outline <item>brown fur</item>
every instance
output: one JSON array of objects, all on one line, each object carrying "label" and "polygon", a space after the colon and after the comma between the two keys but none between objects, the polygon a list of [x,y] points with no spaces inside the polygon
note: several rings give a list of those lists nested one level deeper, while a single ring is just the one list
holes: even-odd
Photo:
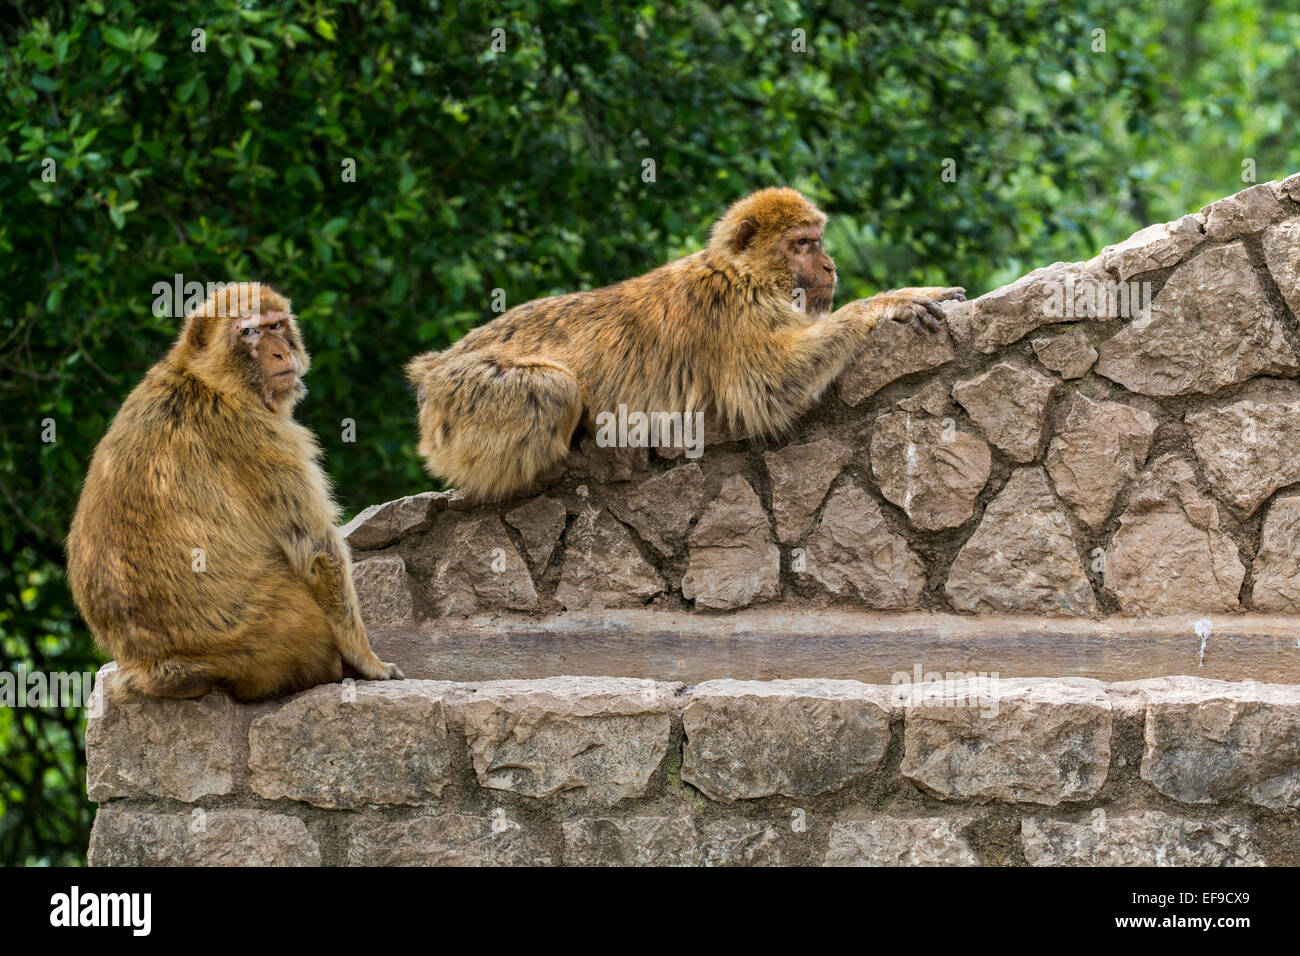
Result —
[{"label": "brown fur", "polygon": [[[476,329],[448,349],[415,357],[406,368],[419,400],[420,451],[431,473],[479,500],[501,499],[525,491],[566,456],[574,430],[581,423],[593,431],[597,414],[624,406],[645,413],[703,412],[709,440],[777,434],[789,428],[856,356],[871,329],[883,318],[929,320],[942,313],[932,300],[961,297],[961,288],[901,289],[856,302],[828,315],[835,282],[834,262],[820,249],[826,216],[795,190],[776,187],[759,191],[735,203],[716,224],[705,249],[642,275],[605,288],[527,302]],[[797,289],[804,290],[807,308],[796,308]]]},{"label": "brown fur", "polygon": [[[347,546],[336,530],[338,511],[318,461],[321,452],[312,434],[291,417],[309,361],[287,299],[257,283],[226,287],[189,315],[177,343],[129,395],[94,453],[68,538],[68,575],[74,597],[100,647],[117,659],[126,685],[145,694],[192,698],[220,685],[241,699],[259,699],[342,679],[344,663],[371,680],[402,676],[374,655],[359,614]],[[206,570],[194,570],[194,549],[203,549]]]}]

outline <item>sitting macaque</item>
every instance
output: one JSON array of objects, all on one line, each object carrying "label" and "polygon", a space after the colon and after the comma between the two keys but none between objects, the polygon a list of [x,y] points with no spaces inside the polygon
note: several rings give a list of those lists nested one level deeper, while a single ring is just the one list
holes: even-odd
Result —
[{"label": "sitting macaque", "polygon": [[904,288],[854,302],[830,313],[837,272],[822,243],[826,216],[796,190],[770,187],[736,202],[714,226],[705,249],[616,285],[523,303],[473,331],[445,351],[422,354],[410,362],[406,373],[417,390],[421,453],[431,474],[479,501],[499,500],[525,492],[567,457],[576,427],[595,433],[599,420],[623,410],[651,416],[702,414],[711,441],[784,433],[859,354],[870,332],[881,319],[912,322],[933,332],[945,317],[939,301],[965,298],[960,287]]},{"label": "sitting macaque", "polygon": [[345,664],[368,680],[402,677],[396,665],[381,662],[371,649],[352,582],[349,550],[336,528],[338,511],[318,461],[321,452],[313,435],[291,417],[309,361],[288,299],[256,282],[222,287],[188,317],[178,341],[127,397],[93,456],[67,541],[69,580],[74,598],[100,647],[118,660],[123,686],[145,694],[185,699],[220,686],[242,700],[265,698],[343,679]]}]

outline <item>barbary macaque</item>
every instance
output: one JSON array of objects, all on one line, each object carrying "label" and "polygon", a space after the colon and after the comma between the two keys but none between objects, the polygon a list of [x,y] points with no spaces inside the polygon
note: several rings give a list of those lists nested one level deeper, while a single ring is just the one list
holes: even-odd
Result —
[{"label": "barbary macaque", "polygon": [[409,363],[406,374],[417,390],[420,450],[430,473],[478,501],[500,500],[525,492],[566,457],[577,426],[595,433],[599,418],[625,411],[654,416],[702,414],[711,441],[777,435],[787,430],[858,355],[872,329],[883,319],[912,323],[931,331],[939,329],[945,314],[937,302],[965,298],[961,287],[903,288],[830,310],[837,276],[834,263],[822,245],[827,216],[793,188],[768,188],[737,201],[714,225],[706,248],[643,275],[607,287],[526,302],[474,330],[446,350],[420,355]]},{"label": "barbary macaque", "polygon": [[149,695],[186,698],[224,687],[240,700],[260,699],[343,679],[345,665],[368,680],[402,677],[397,666],[380,661],[371,648],[352,582],[349,550],[336,528],[338,512],[319,462],[320,448],[310,431],[291,417],[309,361],[289,300],[258,282],[222,286],[188,316],[178,340],[127,397],[93,456],[67,541],[69,582],[75,599],[99,646],[118,660],[122,686]]}]

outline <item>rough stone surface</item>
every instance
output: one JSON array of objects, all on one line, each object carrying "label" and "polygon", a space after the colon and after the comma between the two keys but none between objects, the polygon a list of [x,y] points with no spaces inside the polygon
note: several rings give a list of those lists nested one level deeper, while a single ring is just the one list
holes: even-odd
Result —
[{"label": "rough stone surface", "polygon": [[1270,507],[1263,523],[1260,548],[1254,562],[1252,604],[1256,610],[1289,613],[1300,613],[1300,495],[1277,498]]},{"label": "rough stone surface", "polygon": [[1145,462],[1158,424],[1157,418],[1144,411],[1118,402],[1095,401],[1076,393],[1072,398],[1063,425],[1049,444],[1046,465],[1058,495],[1071,506],[1080,519],[1095,529],[1101,526],[1109,516],[1119,493],[1136,475]]},{"label": "rough stone surface", "polygon": [[801,808],[794,808],[789,819],[772,821],[752,818],[740,818],[716,821],[701,825],[704,859],[704,865],[718,867],[807,865],[812,852],[807,826],[807,813]]},{"label": "rough stone surface", "polygon": [[87,862],[93,867],[158,866],[258,867],[263,866],[321,866],[320,849],[302,821],[294,816],[262,810],[194,808],[190,813],[159,812],[109,804],[98,811],[91,836]]},{"label": "rough stone surface", "polygon": [[1061,512],[1040,467],[1019,468],[998,496],[990,503],[977,530],[959,552],[952,565],[945,589],[955,608],[966,611],[1025,612],[1053,615],[1091,613],[1095,608],[1094,592],[1084,572],[1068,521]]},{"label": "rough stone surface", "polygon": [[1092,366],[1098,358],[1098,353],[1082,330],[1074,328],[1058,335],[1033,339],[1031,344],[1038,359],[1042,365],[1067,380],[1081,378]]},{"label": "rough stone surface", "polygon": [[951,404],[950,389],[942,380],[936,379],[915,393],[905,398],[898,400],[896,404],[902,410],[915,413],[926,412],[935,417],[942,417],[949,409]]},{"label": "rough stone surface", "polygon": [[1176,817],[1154,810],[1113,816],[1098,808],[1085,823],[1035,818],[1022,820],[1022,839],[1026,860],[1032,866],[1257,866],[1266,863],[1254,845],[1254,829],[1249,823],[1224,820],[1196,820]]},{"label": "rough stone surface", "polygon": [[658,572],[645,560],[637,549],[628,530],[605,509],[585,508],[567,532],[564,563],[555,599],[567,610],[641,606],[665,589]]},{"label": "rough stone surface", "polygon": [[1183,677],[1147,691],[1145,743],[1140,776],[1163,794],[1186,804],[1208,804],[1234,796],[1274,810],[1300,808],[1300,686],[1197,681]]},{"label": "rough stone surface", "polygon": [[1101,344],[1094,371],[1134,392],[1158,396],[1209,393],[1259,375],[1292,375],[1300,368],[1240,242],[1207,250],[1178,267],[1152,302],[1151,308]]},{"label": "rough stone surface", "polygon": [[693,818],[684,816],[640,816],[621,819],[607,818],[584,818],[563,822],[566,865],[593,866],[694,866],[700,863],[699,837]]},{"label": "rough stone surface", "polygon": [[427,492],[368,507],[341,528],[341,534],[353,550],[369,550],[387,547],[409,534],[417,532],[427,526],[431,515],[447,507],[451,492]]},{"label": "rough stone surface", "polygon": [[444,708],[438,682],[409,680],[386,682],[361,682],[323,685],[292,697],[276,710],[253,721],[249,732],[251,788],[266,799],[288,798],[331,809],[351,809],[370,804],[416,805],[430,802],[441,793],[447,771],[448,750]]},{"label": "rough stone surface", "polygon": [[1267,228],[1262,237],[1262,246],[1267,267],[1293,316],[1300,316],[1300,217],[1295,217]]},{"label": "rough stone surface", "polygon": [[1252,513],[1277,489],[1300,480],[1300,430],[1295,426],[1300,417],[1300,388],[1288,382],[1284,385],[1251,386],[1236,399],[1186,414],[1185,423],[1212,490],[1229,505],[1247,514]]},{"label": "rough stone surface", "polygon": [[1019,368],[1009,363],[1000,363],[972,380],[956,382],[951,393],[993,444],[1017,462],[1029,462],[1035,458],[1041,440],[1048,402],[1058,383],[1053,379],[1036,372]]},{"label": "rough stone surface", "polygon": [[506,522],[519,531],[527,554],[534,567],[539,570],[546,567],[566,525],[566,509],[562,501],[544,496],[540,496],[504,514]]},{"label": "rough stone surface", "polygon": [[86,786],[89,800],[100,803],[118,797],[155,796],[190,802],[205,796],[229,794],[232,790],[235,757],[234,742],[236,705],[228,695],[217,691],[193,700],[153,699],[121,689],[115,662],[101,667],[88,708],[85,737],[87,755]]},{"label": "rough stone surface", "polygon": [[973,820],[972,816],[906,818],[886,817],[864,820],[841,820],[832,825],[824,866],[976,866],[979,862],[962,833]]},{"label": "rough stone surface", "polygon": [[440,614],[464,616],[489,608],[506,608],[514,610],[534,610],[538,605],[538,597],[528,568],[509,537],[501,519],[494,515],[463,519],[456,526],[446,553],[437,564],[433,582],[433,593]]},{"label": "rough stone surface", "polygon": [[690,536],[689,563],[681,584],[682,595],[700,608],[723,610],[737,608],[780,597],[780,557],[778,548],[772,540],[769,522],[756,493],[744,478],[734,474],[724,482],[720,493],[707,508]]},{"label": "rough stone surface", "polygon": [[616,500],[611,500],[609,506],[615,515],[634,529],[640,538],[662,555],[671,555],[684,543],[691,521],[697,516],[706,496],[706,482],[698,464],[690,462],[647,480]]},{"label": "rough stone surface", "polygon": [[871,608],[892,609],[916,607],[925,584],[924,566],[904,538],[888,530],[879,505],[852,481],[845,483],[832,494],[824,509],[816,531],[806,542],[804,572],[829,594],[860,600]]},{"label": "rough stone surface", "polygon": [[1190,611],[1205,612],[1237,609],[1245,570],[1232,539],[1220,529],[1220,515],[1213,500],[1199,493],[1189,464],[1172,454],[1157,459],[1136,485],[1118,528],[1105,552],[1105,585],[1115,596],[1125,614],[1171,614]]},{"label": "rough stone surface", "polygon": [[590,478],[595,481],[605,483],[626,481],[647,468],[649,457],[648,447],[626,446],[601,447],[592,436],[581,439],[578,449],[570,454],[565,470],[571,475]]},{"label": "rough stone surface", "polygon": [[1100,255],[1103,265],[1117,274],[1120,281],[1126,281],[1134,275],[1178,265],[1195,246],[1205,239],[1199,218],[1193,215],[1185,215],[1179,219],[1146,227],[1123,242],[1105,247]]},{"label": "rough stone surface", "polygon": [[798,540],[811,528],[816,510],[821,504],[831,484],[852,456],[852,450],[839,442],[827,439],[793,446],[764,454],[764,458],[771,483],[772,510],[778,539],[787,545]]},{"label": "rough stone surface", "polygon": [[714,800],[726,802],[777,795],[799,797],[831,792],[877,770],[890,740],[888,704],[880,689],[853,681],[819,680],[744,681],[718,680],[697,685],[682,716],[686,736],[681,778]]},{"label": "rough stone surface", "polygon": [[991,455],[988,447],[982,440],[953,428],[946,428],[941,420],[918,417],[906,412],[891,412],[877,418],[873,428],[870,451],[873,475],[885,497],[904,510],[912,524],[924,531],[960,526],[972,516],[974,501],[988,480],[991,466]]},{"label": "rough stone surface", "polygon": [[[869,335],[866,345],[858,357],[838,379],[839,397],[848,405],[855,406],[891,382],[906,375],[935,368],[952,361],[956,357],[951,336],[946,329],[933,333],[919,334],[906,323],[887,320],[878,323]],[[940,303],[946,312],[956,303]]]},{"label": "rough stone surface", "polygon": [[353,579],[363,620],[368,624],[393,624],[410,620],[413,612],[413,598],[405,563],[402,557],[393,555],[368,558],[353,563]]},{"label": "rough stone surface", "polygon": [[1035,270],[1013,283],[972,300],[967,308],[955,309],[948,313],[948,324],[955,339],[964,346],[987,354],[1019,340],[1042,325],[1088,319],[1106,321],[1115,316],[1106,314],[1114,289],[1113,280],[1097,260],[1081,263],[1057,263]]},{"label": "rough stone surface", "polygon": [[479,785],[490,789],[507,790],[534,798],[573,791],[575,796],[593,804],[613,804],[624,798],[642,795],[668,750],[671,716],[681,685],[631,679],[558,677],[531,681],[495,681],[480,685],[474,699],[465,705],[465,735]]},{"label": "rough stone surface", "polygon": [[952,706],[929,702],[906,710],[902,775],[924,790],[943,798],[1035,803],[1053,806],[1065,801],[1089,800],[1097,795],[1105,781],[1109,767],[1112,720],[1111,706],[1100,681],[1071,678],[1058,680],[1001,680],[996,686],[996,703],[962,701],[964,685],[951,685],[954,700],[966,705]]},{"label": "rough stone surface", "polygon": [[1201,212],[1204,217],[1204,230],[1207,237],[1216,241],[1235,239],[1261,231],[1269,224],[1285,216],[1286,212],[1279,202],[1274,188],[1277,183],[1264,183],[1252,186],[1232,196],[1226,197],[1204,207]]},{"label": "rough stone surface", "polygon": [[554,862],[518,822],[509,818],[508,811],[500,809],[490,817],[454,813],[395,820],[360,818],[352,825],[347,854],[347,864],[354,866],[549,866]]},{"label": "rough stone surface", "polygon": [[1300,173],[1296,173],[1286,178],[1277,185],[1275,191],[1279,197],[1285,197],[1295,201],[1300,202]]}]

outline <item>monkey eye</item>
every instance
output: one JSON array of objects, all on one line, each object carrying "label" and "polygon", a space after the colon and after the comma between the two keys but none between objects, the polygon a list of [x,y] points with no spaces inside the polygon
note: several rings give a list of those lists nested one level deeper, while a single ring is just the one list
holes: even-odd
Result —
[{"label": "monkey eye", "polygon": [[277,332],[281,330],[283,326],[283,321],[277,321],[266,328],[273,332]]},{"label": "monkey eye", "polygon": [[258,328],[249,326],[241,330],[241,336],[247,338],[252,337],[258,333]]}]

